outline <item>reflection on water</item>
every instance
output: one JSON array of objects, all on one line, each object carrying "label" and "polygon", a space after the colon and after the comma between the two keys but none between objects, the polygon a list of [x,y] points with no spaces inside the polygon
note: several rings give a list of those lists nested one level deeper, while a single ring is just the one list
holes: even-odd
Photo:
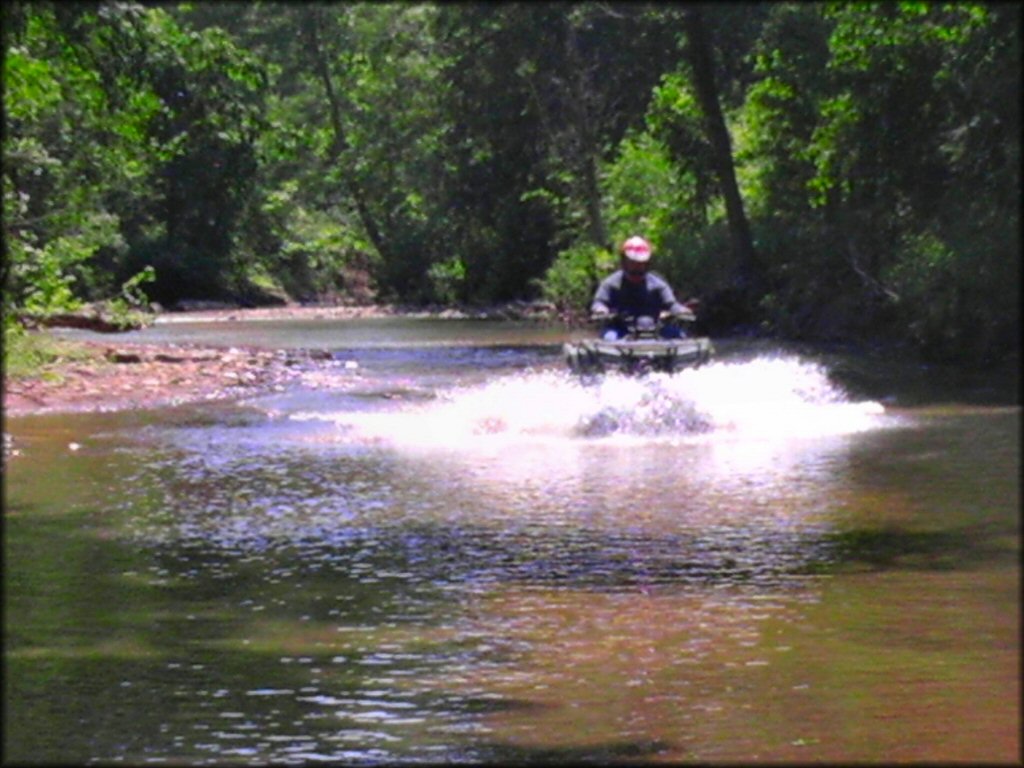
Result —
[{"label": "reflection on water", "polygon": [[725,360],[678,376],[579,382],[564,374],[550,346],[446,346],[429,337],[425,343],[370,350],[337,347],[338,366],[310,373],[297,389],[235,405],[216,404],[139,414],[27,418],[9,425],[24,454],[7,466],[5,585],[8,719],[4,752],[14,759],[245,762],[835,760],[1008,760],[1018,756],[1018,409],[889,410],[838,388],[822,365],[778,353]]}]

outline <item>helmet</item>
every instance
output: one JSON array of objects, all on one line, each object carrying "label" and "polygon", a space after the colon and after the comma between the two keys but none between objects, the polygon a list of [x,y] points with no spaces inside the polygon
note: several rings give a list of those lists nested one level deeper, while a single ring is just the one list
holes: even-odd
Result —
[{"label": "helmet", "polygon": [[622,255],[629,260],[642,263],[649,261],[652,251],[650,244],[644,238],[637,236],[633,236],[626,240],[622,246]]}]

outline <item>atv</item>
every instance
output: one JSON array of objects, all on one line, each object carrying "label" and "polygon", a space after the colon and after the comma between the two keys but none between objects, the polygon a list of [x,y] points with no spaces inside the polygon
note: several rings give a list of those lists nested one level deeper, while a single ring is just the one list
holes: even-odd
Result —
[{"label": "atv", "polygon": [[[679,324],[691,323],[697,318],[688,310],[684,315],[661,314],[657,319],[647,316],[634,317],[622,316],[613,319],[616,324],[626,329],[625,335],[615,340],[599,338],[566,343],[563,350],[569,369],[575,374],[588,375],[618,372],[628,375],[643,375],[650,372],[672,373],[704,364],[710,359],[714,351],[709,337],[689,337]],[[600,321],[608,325],[608,316],[601,318],[591,317],[592,322]]]}]

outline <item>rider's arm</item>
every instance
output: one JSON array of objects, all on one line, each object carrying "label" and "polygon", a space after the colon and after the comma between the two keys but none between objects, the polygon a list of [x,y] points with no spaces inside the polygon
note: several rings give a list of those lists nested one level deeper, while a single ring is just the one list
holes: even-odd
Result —
[{"label": "rider's arm", "polygon": [[606,314],[611,312],[613,304],[612,287],[610,280],[606,279],[600,283],[591,304],[590,310],[592,314]]},{"label": "rider's arm", "polygon": [[682,316],[690,314],[689,310],[677,300],[671,288],[667,282],[659,277],[656,287],[660,297],[663,311],[675,316]]}]

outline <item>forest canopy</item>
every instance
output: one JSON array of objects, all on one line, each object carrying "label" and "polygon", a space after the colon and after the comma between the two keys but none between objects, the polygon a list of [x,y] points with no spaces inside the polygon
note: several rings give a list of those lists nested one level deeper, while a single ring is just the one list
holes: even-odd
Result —
[{"label": "forest canopy", "polygon": [[5,323],[102,299],[171,305],[181,300],[485,303],[542,297],[567,312],[583,310],[598,278],[616,264],[617,243],[636,233],[654,242],[656,268],[684,295],[702,297],[712,328],[757,328],[791,338],[889,341],[911,345],[930,357],[971,362],[997,359],[1019,348],[1021,11],[1019,3],[506,3],[40,2],[3,3],[3,294]]}]

